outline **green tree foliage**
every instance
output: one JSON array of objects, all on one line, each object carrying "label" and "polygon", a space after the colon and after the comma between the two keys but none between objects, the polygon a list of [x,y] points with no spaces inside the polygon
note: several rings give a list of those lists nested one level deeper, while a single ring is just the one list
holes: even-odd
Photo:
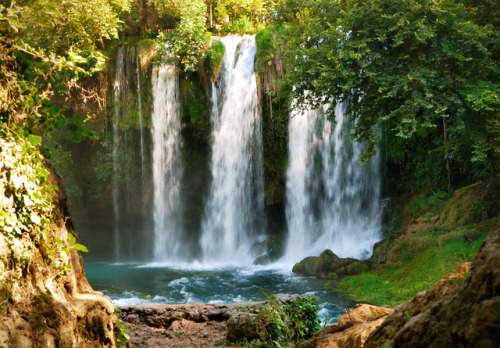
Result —
[{"label": "green tree foliage", "polygon": [[[69,119],[62,117],[62,109],[51,102],[56,98],[66,97],[70,90],[78,90],[83,99],[92,97],[78,84],[78,79],[102,68],[105,57],[96,47],[103,45],[103,39],[117,38],[120,27],[119,13],[128,9],[129,0],[92,0],[83,2],[66,0],[49,1],[41,0],[11,1],[0,6],[0,120],[12,126],[18,124],[31,132],[42,132],[65,123],[77,134],[86,117],[80,116]],[[80,135],[91,135],[83,130]]]},{"label": "green tree foliage", "polygon": [[[499,8],[491,1],[419,0],[402,1],[388,0],[295,1],[289,0],[280,10],[280,18],[287,23],[289,41],[286,47],[288,69],[286,82],[293,95],[303,104],[316,106],[326,101],[347,102],[349,113],[355,123],[353,138],[367,142],[367,150],[362,159],[366,161],[374,152],[382,129],[386,131],[389,156],[396,161],[420,157],[420,161],[430,154],[437,163],[425,168],[427,177],[443,169],[445,161],[449,171],[458,180],[460,175],[473,175],[479,179],[498,172],[498,119],[500,104],[498,86],[500,71],[498,65],[498,23],[494,21]],[[422,140],[428,144],[422,147]]]},{"label": "green tree foliage", "polygon": [[236,20],[244,16],[245,16],[255,22],[262,22],[271,18],[272,18],[274,9],[279,0],[214,0],[214,11],[215,21],[222,24],[222,20],[227,17],[231,20]]},{"label": "green tree foliage", "polygon": [[195,71],[199,60],[204,57],[210,36],[206,29],[206,4],[201,0],[187,0],[182,2],[179,10],[180,20],[175,30],[168,32],[161,33],[157,39],[157,48],[160,53],[164,55],[171,64],[179,65],[185,71]]}]

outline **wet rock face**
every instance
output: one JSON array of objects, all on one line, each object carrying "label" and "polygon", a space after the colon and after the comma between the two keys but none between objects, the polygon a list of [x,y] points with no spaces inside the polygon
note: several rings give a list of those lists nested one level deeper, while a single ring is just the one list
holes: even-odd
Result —
[{"label": "wet rock face", "polygon": [[403,347],[498,347],[500,343],[500,231],[496,231],[482,246],[472,266],[469,271],[470,265],[462,265],[458,272],[442,279],[429,290],[418,294],[415,298],[398,307],[368,339],[364,347],[378,347],[382,346]]}]

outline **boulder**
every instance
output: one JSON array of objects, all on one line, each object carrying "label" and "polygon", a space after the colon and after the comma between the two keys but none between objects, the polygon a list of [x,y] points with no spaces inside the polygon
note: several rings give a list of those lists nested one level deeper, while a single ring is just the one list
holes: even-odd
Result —
[{"label": "boulder", "polygon": [[258,265],[264,265],[277,260],[282,256],[284,248],[284,235],[279,235],[277,236],[272,236],[268,238],[263,241],[255,243],[251,246],[252,253],[255,255],[259,255],[254,260],[253,264]]},{"label": "boulder", "polygon": [[228,331],[227,336],[227,340],[231,342],[235,342],[240,341],[245,339],[249,341],[260,337],[257,331],[256,321],[259,319],[257,314],[245,312],[241,312],[231,316],[227,322],[227,327]]},{"label": "boulder", "polygon": [[297,274],[314,276],[326,279],[337,279],[338,276],[353,275],[359,274],[370,269],[371,263],[365,261],[357,260],[353,258],[340,258],[327,248],[317,257],[308,257],[293,266],[293,272]]},{"label": "boulder", "polygon": [[355,348],[362,347],[364,343],[372,332],[384,322],[385,318],[394,311],[389,308],[379,307],[366,304],[356,304],[353,309],[342,315],[336,323],[327,326],[318,331],[312,338],[307,341],[300,344],[298,348],[314,348],[318,347],[325,348]]}]

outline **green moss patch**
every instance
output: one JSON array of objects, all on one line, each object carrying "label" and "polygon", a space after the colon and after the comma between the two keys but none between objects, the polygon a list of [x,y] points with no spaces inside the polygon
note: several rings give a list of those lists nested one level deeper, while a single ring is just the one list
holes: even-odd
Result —
[{"label": "green moss patch", "polygon": [[225,53],[225,46],[221,41],[216,39],[212,43],[207,53],[208,58],[210,63],[211,75],[211,79],[214,83],[218,78],[223,62],[223,60]]}]

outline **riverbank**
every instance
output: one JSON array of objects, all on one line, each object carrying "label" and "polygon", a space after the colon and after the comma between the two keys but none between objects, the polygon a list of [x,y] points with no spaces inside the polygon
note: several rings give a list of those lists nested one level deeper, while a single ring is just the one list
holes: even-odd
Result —
[{"label": "riverbank", "polygon": [[388,235],[383,241],[376,244],[370,262],[369,270],[361,273],[343,278],[337,289],[353,295],[354,300],[367,302],[378,305],[397,305],[413,297],[421,291],[429,289],[435,282],[456,269],[459,264],[473,260],[485,239],[500,229],[499,203],[500,191],[497,183],[481,182],[457,190],[451,193],[439,192],[419,195],[401,205],[396,201],[392,204],[400,205],[388,225]]}]

